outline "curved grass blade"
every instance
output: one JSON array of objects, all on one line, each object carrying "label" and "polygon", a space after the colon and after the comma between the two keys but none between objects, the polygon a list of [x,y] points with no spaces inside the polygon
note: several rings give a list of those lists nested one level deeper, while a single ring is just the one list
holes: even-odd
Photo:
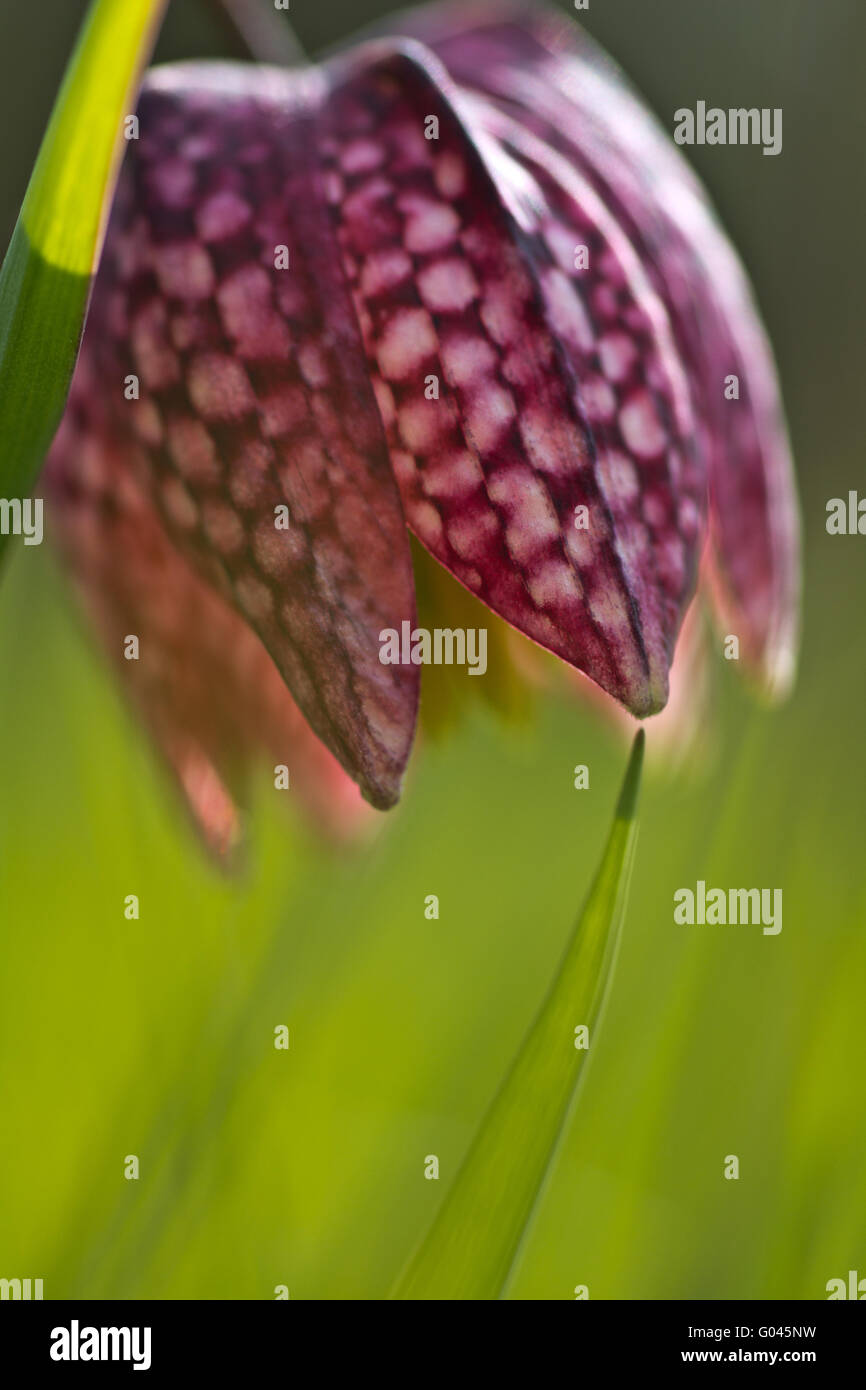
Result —
[{"label": "curved grass blade", "polygon": [[239,55],[257,62],[291,67],[307,65],[308,60],[296,36],[284,7],[278,12],[275,6],[269,6],[261,0],[211,0],[211,7],[233,44]]},{"label": "curved grass blade", "polygon": [[590,1051],[613,972],[626,901],[637,833],[636,811],[644,747],[643,730],[636,736],[607,845],[595,879],[550,990],[480,1128],[431,1229],[390,1296],[396,1299],[492,1300],[502,1297],[570,1114],[588,1052],[574,1047],[574,1030],[579,1023],[589,1026]]},{"label": "curved grass blade", "polygon": [[[134,111],[138,81],[151,50],[167,0],[94,0],[71,58],[47,128],[0,275],[0,489],[5,497],[24,496],[30,489],[64,410],[122,149],[124,118]],[[0,535],[0,550],[8,538]]]}]

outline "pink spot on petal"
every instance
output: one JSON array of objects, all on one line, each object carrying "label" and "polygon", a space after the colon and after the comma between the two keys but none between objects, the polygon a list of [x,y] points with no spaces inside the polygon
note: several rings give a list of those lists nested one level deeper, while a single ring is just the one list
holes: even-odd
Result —
[{"label": "pink spot on petal", "polygon": [[651,396],[644,388],[633,393],[619,412],[619,425],[626,445],[634,453],[645,458],[653,457],[663,452],[668,442],[668,436],[660,420]]}]

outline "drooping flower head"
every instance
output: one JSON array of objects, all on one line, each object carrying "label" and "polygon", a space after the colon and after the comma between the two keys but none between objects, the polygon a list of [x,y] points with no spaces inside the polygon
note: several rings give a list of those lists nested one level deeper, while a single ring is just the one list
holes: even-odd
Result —
[{"label": "drooping flower head", "polygon": [[117,196],[69,407],[48,462],[48,483],[63,548],[117,658],[126,634],[139,635],[139,661],[119,664],[212,844],[228,843],[244,771],[257,746],[310,762],[312,794],[330,801],[340,780],[335,764],[306,734],[305,721],[375,807],[394,804],[412,744],[419,694],[419,667],[380,661],[380,633],[416,622],[408,529],[465,588],[515,628],[574,666],[639,718],[664,707],[672,658],[703,555],[744,659],[775,693],[790,682],[796,642],[798,535],[792,473],[771,356],[742,270],[688,166],[619,74],[574,26],[525,8],[460,6],[401,17],[399,38],[376,38],[306,71],[210,62],[167,66],[149,73]]}]

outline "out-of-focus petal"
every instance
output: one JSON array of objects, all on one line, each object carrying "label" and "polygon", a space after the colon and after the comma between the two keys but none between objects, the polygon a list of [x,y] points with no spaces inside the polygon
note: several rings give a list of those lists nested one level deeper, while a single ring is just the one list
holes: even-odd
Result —
[{"label": "out-of-focus petal", "polygon": [[[241,814],[254,764],[267,759],[289,768],[290,790],[327,834],[346,834],[367,811],[355,785],[309,728],[264,647],[249,626],[183,558],[168,537],[159,516],[132,473],[102,411],[100,394],[84,387],[88,368],[85,363],[43,476],[52,529],[87,612],[97,628],[123,688],[160,749],[210,850],[220,859],[229,859],[241,840]],[[139,659],[124,658],[126,638],[138,637]]]},{"label": "out-of-focus petal", "polygon": [[647,723],[647,757],[651,765],[659,764],[669,774],[692,778],[703,776],[713,763],[717,741],[717,733],[710,629],[700,596],[691,607],[684,622],[670,676],[670,697],[666,708]]}]

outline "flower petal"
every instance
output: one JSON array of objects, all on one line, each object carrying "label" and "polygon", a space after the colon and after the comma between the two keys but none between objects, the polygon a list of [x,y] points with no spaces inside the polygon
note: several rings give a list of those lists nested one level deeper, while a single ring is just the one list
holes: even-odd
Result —
[{"label": "flower petal", "polygon": [[[613,64],[580,29],[556,16],[518,4],[434,6],[406,19],[410,30],[434,48],[458,83],[480,93],[569,160],[594,186],[633,244],[668,311],[680,356],[687,372],[709,476],[714,560],[726,622],[740,637],[741,650],[772,693],[784,693],[792,680],[798,637],[799,575],[799,524],[792,467],[773,360],[744,271],[689,166]],[[725,399],[725,380],[732,375],[739,379],[739,399]]]},{"label": "flower petal", "polygon": [[[700,538],[703,480],[694,452],[689,397],[664,312],[630,245],[591,188],[556,153],[483,103],[462,101],[438,63],[419,44],[391,42],[365,47],[330,71],[334,87],[327,109],[332,197],[345,259],[409,524],[431,553],[491,608],[543,646],[579,667],[639,716],[662,707],[676,634],[694,587]],[[590,243],[590,268],[576,270],[572,257],[575,242]],[[424,129],[434,116],[439,126],[428,140]]]},{"label": "flower petal", "polygon": [[[309,728],[263,646],[248,625],[180,555],[129,465],[128,451],[114,439],[91,383],[84,389],[88,368],[85,360],[43,477],[53,532],[88,613],[99,632],[123,688],[148,727],[181,790],[205,842],[218,859],[230,859],[241,840],[240,808],[246,803],[248,777],[254,763],[265,755],[289,768],[291,790],[327,833],[345,833],[364,809],[355,786]],[[138,659],[124,659],[124,646],[130,635],[138,637]]]},{"label": "flower petal", "polygon": [[[403,515],[314,154],[315,132],[324,88],[314,74],[210,64],[158,68],[146,79],[139,110],[141,140],[132,144],[121,181],[84,344],[85,357],[105,396],[109,428],[140,460],[139,475],[181,554],[247,619],[266,647],[311,725],[377,807],[395,802],[414,733],[418,693],[418,668],[381,665],[378,633],[415,617],[411,565]],[[124,381],[138,377],[139,399],[125,399]]]}]

